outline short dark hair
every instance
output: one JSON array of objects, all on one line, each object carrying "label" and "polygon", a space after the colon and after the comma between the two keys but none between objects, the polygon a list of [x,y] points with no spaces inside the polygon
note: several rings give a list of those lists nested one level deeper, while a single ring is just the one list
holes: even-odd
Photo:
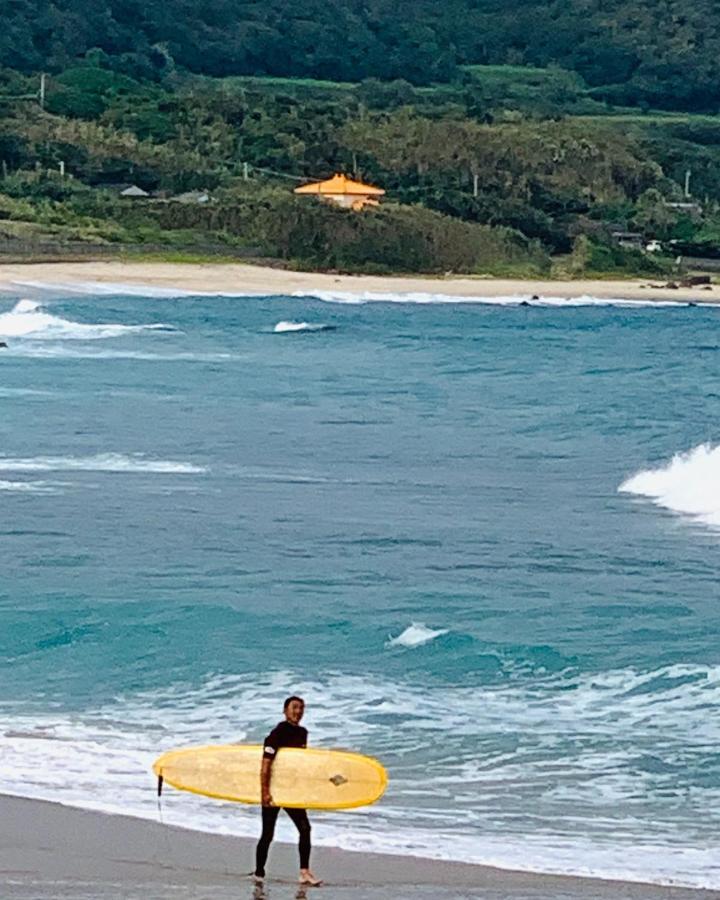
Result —
[{"label": "short dark hair", "polygon": [[304,707],[305,703],[304,699],[296,695],[292,695],[284,701],[283,710],[286,711],[291,702],[295,701],[299,701]]}]

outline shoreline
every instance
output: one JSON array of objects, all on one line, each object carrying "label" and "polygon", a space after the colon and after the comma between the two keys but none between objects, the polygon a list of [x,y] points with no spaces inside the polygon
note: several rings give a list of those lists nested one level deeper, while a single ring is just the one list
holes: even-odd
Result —
[{"label": "shoreline", "polygon": [[[271,854],[267,889],[258,895],[247,876],[252,866],[255,839],[200,832],[123,815],[115,815],[10,795],[0,795],[0,881],[3,897],[90,897],[101,898],[139,896],[132,892],[142,887],[148,897],[179,897],[178,889],[189,889],[187,896],[237,897],[245,894],[251,897],[296,897],[296,845],[274,842]],[[314,850],[313,865],[334,896],[355,900],[393,896],[393,900],[437,896],[438,887],[452,890],[451,897],[520,900],[710,900],[718,897],[718,891],[567,875],[550,875],[501,869],[480,865],[319,847]]]},{"label": "shoreline", "polygon": [[710,291],[697,287],[666,288],[643,279],[627,280],[582,280],[560,281],[543,279],[531,280],[492,278],[481,276],[402,276],[346,275],[292,271],[248,264],[222,263],[102,262],[84,262],[0,264],[0,290],[21,291],[24,281],[56,288],[87,283],[169,289],[208,294],[231,293],[267,296],[275,294],[322,291],[361,294],[365,292],[438,294],[467,298],[485,298],[534,295],[566,299],[587,296],[608,300],[612,299],[709,303],[720,303],[720,287]]}]

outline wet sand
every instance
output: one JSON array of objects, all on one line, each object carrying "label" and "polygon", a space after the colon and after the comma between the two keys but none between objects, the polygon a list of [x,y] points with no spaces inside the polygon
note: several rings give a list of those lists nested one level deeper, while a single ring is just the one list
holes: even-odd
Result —
[{"label": "wet sand", "polygon": [[0,795],[0,898],[75,898],[79,900],[202,898],[209,900],[302,900],[305,896],[338,900],[423,900],[440,896],[460,900],[674,900],[719,900],[719,892],[507,871],[477,865],[318,848],[314,852],[313,867],[327,882],[321,889],[298,890],[295,846],[275,843],[270,853],[269,879],[263,889],[255,887],[247,876],[252,866],[254,840],[207,834],[134,818],[77,809],[47,802]]}]

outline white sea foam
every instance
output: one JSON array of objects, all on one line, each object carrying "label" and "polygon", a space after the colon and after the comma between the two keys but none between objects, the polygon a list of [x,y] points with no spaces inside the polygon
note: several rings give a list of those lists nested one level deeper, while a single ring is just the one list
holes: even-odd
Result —
[{"label": "white sea foam", "polygon": [[[500,296],[470,296],[423,292],[302,290],[293,292],[291,296],[301,299],[305,298],[343,304],[362,304],[371,302],[429,304],[477,304],[507,306],[569,307],[600,306],[641,308],[688,307],[690,302],[679,300],[633,300],[625,298],[600,298],[585,294],[569,298],[554,296],[538,296],[532,293]],[[162,299],[193,297],[269,297],[285,295],[270,288],[266,290],[206,291],[119,282],[44,282],[28,280],[16,280],[12,283],[20,287],[71,294],[118,296],[139,296]],[[720,304],[700,300],[692,302],[698,306],[712,307]]]},{"label": "white sea foam", "polygon": [[128,334],[162,330],[174,330],[171,326],[161,323],[141,325],[126,325],[115,323],[93,324],[73,322],[51,314],[45,311],[39,302],[28,299],[22,299],[8,312],[0,314],[0,338],[22,338],[36,340],[93,340],[115,338]]},{"label": "white sea foam", "polygon": [[530,294],[523,294],[500,296],[467,296],[417,292],[358,292],[317,290],[319,291],[295,291],[293,297],[318,299],[325,302],[356,305],[366,303],[449,304],[477,304],[497,306],[526,306],[559,308],[574,307],[616,307],[639,308],[686,307],[690,304],[686,301],[669,301],[635,300],[620,298],[601,298],[585,295],[569,298],[553,296],[538,296]]},{"label": "white sea foam", "polygon": [[27,458],[0,457],[0,471],[32,472],[41,471],[78,471],[128,473],[188,474],[200,474],[208,471],[205,467],[181,461],[151,459],[141,455],[130,456],[117,453],[106,453],[83,457],[69,456],[42,456]]},{"label": "white sea foam", "polygon": [[332,326],[316,323],[285,321],[280,321],[273,328],[274,333],[309,332],[313,332],[331,330]]},{"label": "white sea foam", "polygon": [[621,484],[618,491],[650,498],[658,505],[670,510],[690,517],[699,522],[714,527],[720,527],[720,445],[705,443],[685,452],[676,454],[669,462],[657,468],[643,470]]},{"label": "white sea foam", "polygon": [[23,493],[52,493],[56,491],[57,485],[51,482],[39,481],[14,481],[0,480],[0,491]]},{"label": "white sea foam", "polygon": [[387,645],[389,647],[399,646],[409,648],[416,647],[427,643],[440,636],[448,633],[448,629],[440,629],[434,630],[421,623],[412,623],[400,634],[394,637],[389,638]]},{"label": "white sea foam", "polygon": [[[209,677],[194,689],[184,684],[120,697],[105,705],[71,713],[24,714],[0,703],[0,791],[152,818],[157,816],[150,763],[163,749],[191,744],[257,741],[275,722],[274,711],[289,692],[310,698],[306,719],[314,745],[351,747],[380,757],[390,770],[389,792],[373,810],[316,817],[315,833],[318,844],[476,862],[509,868],[720,888],[715,839],[720,823],[720,789],[706,777],[712,751],[720,738],[720,720],[707,712],[720,705],[720,666],[679,664],[650,671],[627,669],[577,676],[461,688],[333,674],[312,682],[289,672]],[[251,835],[257,832],[257,811],[169,790],[164,793],[165,821],[209,831]],[[281,837],[292,839],[291,826],[281,823]]]}]

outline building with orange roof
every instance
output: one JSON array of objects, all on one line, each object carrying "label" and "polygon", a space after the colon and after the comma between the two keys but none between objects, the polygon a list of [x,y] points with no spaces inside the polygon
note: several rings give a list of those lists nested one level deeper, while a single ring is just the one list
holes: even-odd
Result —
[{"label": "building with orange roof", "polygon": [[370,205],[378,205],[380,197],[386,194],[384,190],[349,178],[343,174],[335,174],[332,178],[322,181],[303,185],[295,189],[294,193],[300,195],[312,195],[323,201],[333,203],[343,208],[358,210]]}]

